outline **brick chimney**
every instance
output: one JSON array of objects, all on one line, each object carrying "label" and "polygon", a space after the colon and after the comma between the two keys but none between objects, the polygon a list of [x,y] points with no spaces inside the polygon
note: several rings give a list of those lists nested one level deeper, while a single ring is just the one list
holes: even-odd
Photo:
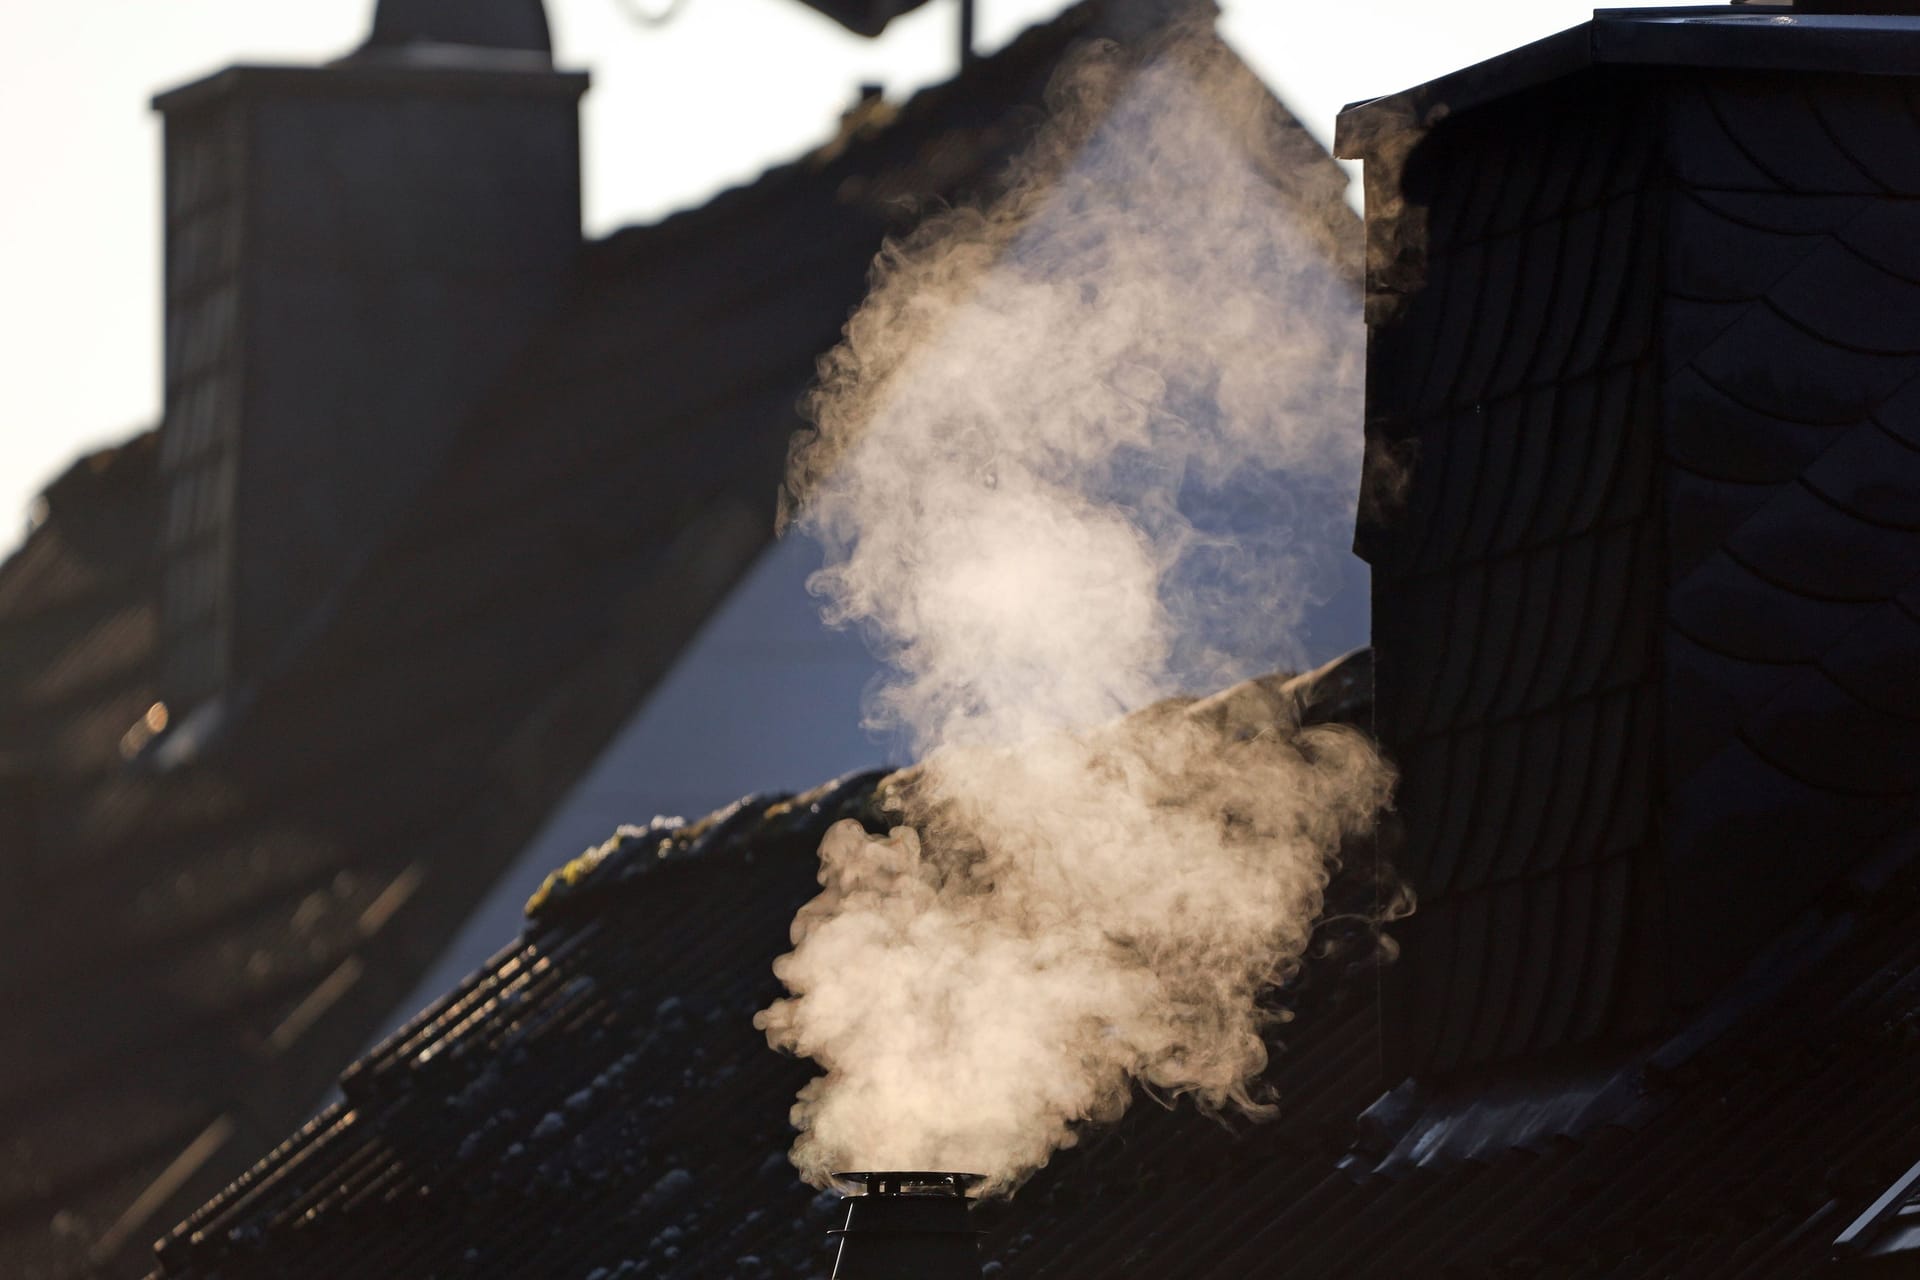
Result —
[{"label": "brick chimney", "polygon": [[1405,1073],[1445,1074],[1649,1039],[1713,997],[1842,874],[1920,817],[1920,20],[1829,11],[1825,5],[1602,11],[1581,27],[1408,92],[1351,108],[1340,119],[1340,154],[1366,160],[1369,255],[1368,480],[1358,546],[1373,567],[1379,730],[1402,769],[1400,865],[1421,899],[1385,993],[1390,1066]]},{"label": "brick chimney", "polygon": [[440,464],[453,433],[556,299],[581,246],[578,105],[587,77],[554,70],[541,0],[381,0],[368,45],[329,67],[235,66],[155,98],[165,133],[164,692],[179,712],[260,678],[289,650]]}]

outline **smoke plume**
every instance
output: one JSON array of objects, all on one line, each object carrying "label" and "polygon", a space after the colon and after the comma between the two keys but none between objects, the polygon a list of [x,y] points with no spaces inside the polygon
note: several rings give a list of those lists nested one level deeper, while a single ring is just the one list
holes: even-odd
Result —
[{"label": "smoke plume", "polygon": [[1006,1191],[1088,1124],[1119,1116],[1137,1085],[1218,1108],[1261,1109],[1252,1082],[1267,1062],[1260,992],[1288,974],[1306,946],[1337,847],[1385,802],[1389,772],[1362,737],[1338,726],[1300,727],[1290,699],[1264,679],[1197,703],[1179,696],[1300,659],[1296,625],[1326,587],[1348,536],[1360,460],[1358,296],[1336,253],[1338,176],[1203,22],[1187,22],[1145,45],[1094,44],[1054,81],[1048,122],[991,205],[946,214],[882,254],[871,295],[827,360],[790,476],[794,519],[828,549],[814,586],[834,620],[860,626],[896,672],[873,697],[872,718],[909,734],[924,762],[889,781],[884,799],[902,822],[883,838],[840,823],[820,847],[822,893],[799,914],[777,972],[792,993],[756,1019],[776,1047],[814,1058],[824,1070],[797,1102],[795,1163],[816,1183],[838,1169],[960,1169]]}]

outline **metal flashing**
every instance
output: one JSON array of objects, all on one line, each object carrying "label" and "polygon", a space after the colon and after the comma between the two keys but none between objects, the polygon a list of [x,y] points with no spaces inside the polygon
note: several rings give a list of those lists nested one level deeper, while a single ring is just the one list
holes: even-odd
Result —
[{"label": "metal flashing", "polygon": [[1343,159],[1364,159],[1375,153],[1383,129],[1430,126],[1442,119],[1599,66],[1680,67],[1869,75],[1920,76],[1920,15],[1808,13],[1773,7],[1718,5],[1647,9],[1599,9],[1588,22],[1406,90],[1351,104],[1339,114],[1334,154]]}]

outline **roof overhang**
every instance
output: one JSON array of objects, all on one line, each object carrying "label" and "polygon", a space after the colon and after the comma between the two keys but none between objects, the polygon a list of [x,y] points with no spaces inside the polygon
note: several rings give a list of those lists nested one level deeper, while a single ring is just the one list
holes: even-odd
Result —
[{"label": "roof overhang", "polygon": [[1344,159],[1368,159],[1383,129],[1426,124],[1598,66],[1680,67],[1880,75],[1920,76],[1920,15],[1814,13],[1782,6],[1754,5],[1598,10],[1591,21],[1410,89],[1348,106],[1339,116],[1334,154]]}]

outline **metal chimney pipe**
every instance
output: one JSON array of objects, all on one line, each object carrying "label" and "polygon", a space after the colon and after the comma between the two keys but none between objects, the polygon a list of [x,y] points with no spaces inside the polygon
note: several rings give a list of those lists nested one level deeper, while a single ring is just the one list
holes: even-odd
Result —
[{"label": "metal chimney pipe", "polygon": [[864,1193],[843,1198],[843,1224],[830,1233],[841,1241],[832,1280],[979,1280],[982,1274],[977,1232],[970,1226],[967,1188],[980,1180],[978,1175],[944,1172],[849,1172],[834,1175],[839,1182],[864,1186]]}]

